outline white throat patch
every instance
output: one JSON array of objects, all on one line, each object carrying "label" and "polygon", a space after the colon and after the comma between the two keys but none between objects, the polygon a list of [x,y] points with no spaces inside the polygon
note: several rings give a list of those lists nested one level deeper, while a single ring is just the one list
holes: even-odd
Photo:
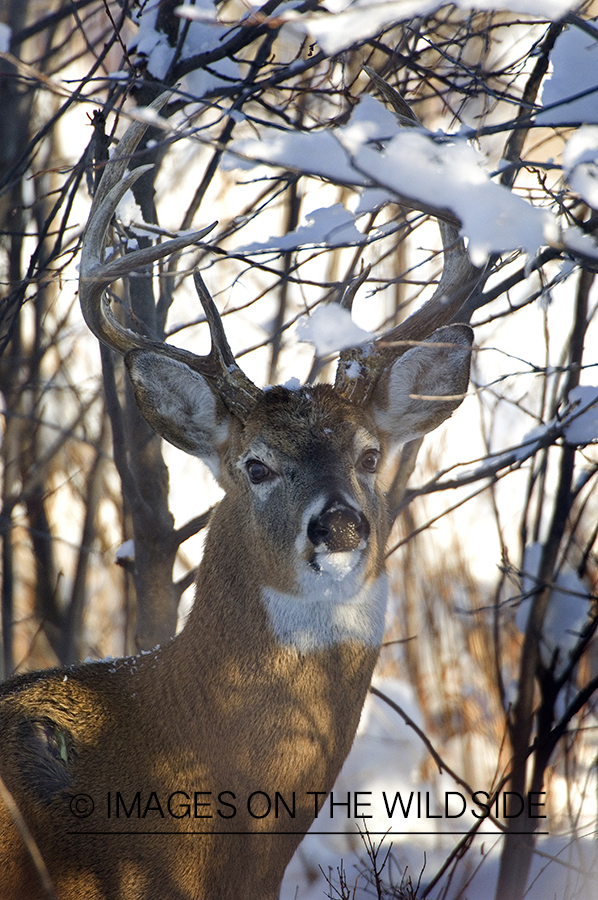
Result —
[{"label": "white throat patch", "polygon": [[295,595],[279,592],[270,588],[263,588],[263,596],[273,633],[282,645],[293,647],[300,653],[308,653],[353,640],[371,647],[378,647],[383,638],[388,586],[387,575],[383,574],[374,581],[363,582],[347,597],[347,582],[353,582],[351,575],[338,581],[327,572],[306,574],[302,579],[301,592]]}]

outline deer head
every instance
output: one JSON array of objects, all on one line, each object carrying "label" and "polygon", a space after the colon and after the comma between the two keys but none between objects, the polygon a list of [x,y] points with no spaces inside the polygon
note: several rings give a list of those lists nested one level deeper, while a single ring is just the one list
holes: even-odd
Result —
[{"label": "deer head", "polygon": [[312,598],[327,594],[352,598],[368,578],[380,573],[389,524],[382,494],[397,447],[436,428],[460,403],[467,389],[472,335],[468,325],[447,325],[471,288],[472,268],[453,226],[442,225],[445,254],[444,275],[433,298],[415,315],[368,346],[341,353],[335,385],[307,385],[295,391],[281,387],[260,391],[237,366],[215,306],[198,271],[193,279],[210,328],[213,349],[204,357],[147,339],[119,324],[103,296],[105,285],[121,274],[204,236],[207,230],[105,264],[102,260],[106,229],[118,201],[140,172],[139,168],[123,179],[125,162],[145,129],[136,122],[120,142],[117,154],[108,165],[93,206],[82,252],[80,298],[87,323],[101,341],[124,355],[138,407],[152,428],[167,441],[204,461],[237,507],[237,526],[253,534],[251,559],[262,567],[265,589]]}]

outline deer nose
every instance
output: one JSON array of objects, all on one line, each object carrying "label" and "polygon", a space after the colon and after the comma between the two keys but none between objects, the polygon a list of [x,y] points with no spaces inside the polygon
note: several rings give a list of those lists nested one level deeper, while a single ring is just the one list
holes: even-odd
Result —
[{"label": "deer nose", "polygon": [[317,547],[324,543],[329,552],[343,552],[355,550],[363,547],[370,534],[370,526],[366,517],[360,512],[341,502],[335,501],[326,506],[319,515],[311,519],[308,525],[307,532],[308,537],[312,544]]}]

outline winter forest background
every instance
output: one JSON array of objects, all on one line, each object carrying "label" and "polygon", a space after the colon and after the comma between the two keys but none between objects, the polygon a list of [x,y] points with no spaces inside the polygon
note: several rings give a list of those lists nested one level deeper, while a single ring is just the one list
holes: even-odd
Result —
[{"label": "winter forest background", "polygon": [[[259,384],[331,377],[334,355],[351,329],[338,313],[322,311],[361,274],[352,312],[355,324],[372,333],[397,323],[430,294],[443,266],[437,217],[458,224],[481,278],[459,317],[476,328],[472,383],[467,399],[445,426],[403,454],[412,479],[395,490],[398,517],[389,546],[392,598],[385,644],[358,736],[334,794],[369,790],[370,819],[358,820],[341,807],[325,827],[339,836],[309,835],[286,874],[283,898],[349,897],[486,898],[593,898],[598,880],[598,638],[598,339],[596,274],[598,252],[598,6],[555,0],[511,0],[508,11],[486,1],[440,6],[432,0],[294,0],[253,7],[240,0],[4,0],[0,7],[0,312],[2,615],[2,674],[133,652],[167,639],[192,603],[193,570],[217,491],[202,466],[148,433],[130,398],[120,362],[99,348],[82,321],[76,297],[80,239],[102,164],[132,117],[150,119],[144,147],[132,164],[155,163],[121,204],[113,238],[119,253],[218,220],[205,242],[120,285],[121,311],[147,332],[204,353],[210,339],[189,275],[199,265],[223,317],[229,339],[246,373]],[[510,819],[473,817],[473,791],[545,791],[534,852]],[[467,813],[438,819],[388,814],[381,793],[427,796],[433,810],[451,790],[467,798]],[[149,609],[135,601],[157,585],[164,605]],[[166,86],[173,93],[159,116],[146,106]],[[401,110],[385,84],[399,92],[409,106]]]}]

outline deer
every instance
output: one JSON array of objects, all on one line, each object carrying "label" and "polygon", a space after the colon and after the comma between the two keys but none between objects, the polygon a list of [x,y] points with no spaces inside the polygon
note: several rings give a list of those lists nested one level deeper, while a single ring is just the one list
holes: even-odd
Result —
[{"label": "deer", "polygon": [[160,437],[206,463],[225,493],[212,516],[196,580],[194,605],[183,630],[166,644],[138,655],[13,676],[0,690],[0,900],[207,900],[278,896],[286,866],[332,788],[353,741],[383,638],[388,589],[384,552],[393,518],[386,502],[401,446],[433,430],[459,406],[468,389],[473,331],[465,324],[451,324],[471,287],[471,264],[453,225],[443,226],[444,270],[434,295],[417,313],[370,344],[341,351],[335,382],[259,389],[237,365],[215,305],[198,271],[194,277],[213,343],[206,357],[159,342],[120,323],[105,290],[118,278],[201,239],[206,230],[105,260],[106,235],[119,200],[148,166],[125,172],[147,125],[133,121],[108,162],[94,198],[82,246],[79,293],[84,320],[98,340],[123,355],[139,410]]}]

